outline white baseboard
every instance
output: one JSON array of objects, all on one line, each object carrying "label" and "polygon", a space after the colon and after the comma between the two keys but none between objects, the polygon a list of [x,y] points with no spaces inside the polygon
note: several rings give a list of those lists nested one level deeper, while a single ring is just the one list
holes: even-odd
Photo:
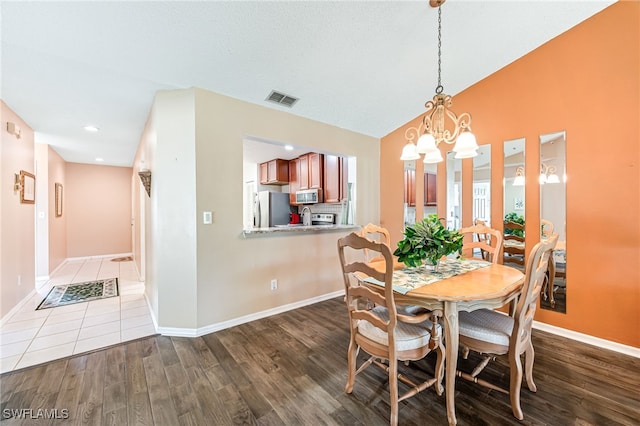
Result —
[{"label": "white baseboard", "polygon": [[66,258],[61,264],[65,263],[66,262],[74,262],[78,261],[95,259],[112,258],[132,256],[133,254],[130,252],[126,253],[120,253],[100,255],[87,256]]},{"label": "white baseboard", "polygon": [[15,305],[0,321],[0,327],[4,326],[12,317],[14,315],[27,303],[29,299],[33,297],[36,293],[36,289],[34,288],[31,292]]},{"label": "white baseboard", "polygon": [[239,325],[249,322],[292,310],[337,297],[344,294],[344,290],[334,292],[312,298],[266,310],[230,320],[210,325],[196,329],[164,327],[156,327],[157,332],[167,336],[186,337],[197,337]]},{"label": "white baseboard", "polygon": [[585,334],[566,329],[540,322],[534,320],[533,324],[533,328],[585,343],[606,349],[635,357],[640,358],[640,348],[629,346],[599,338]]}]

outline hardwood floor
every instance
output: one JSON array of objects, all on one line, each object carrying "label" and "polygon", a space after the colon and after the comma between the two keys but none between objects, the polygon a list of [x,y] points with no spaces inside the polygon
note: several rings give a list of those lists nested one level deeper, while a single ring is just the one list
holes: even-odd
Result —
[{"label": "hardwood floor", "polygon": [[[388,394],[384,373],[372,367],[358,377],[352,395],[345,394],[348,333],[346,310],[342,297],[196,338],[186,338],[155,336],[0,375],[2,425],[26,424],[185,425],[220,425],[243,424],[275,425],[386,425],[389,417]],[[637,425],[640,418],[640,360],[535,330],[533,336],[536,353],[534,376],[539,391],[531,394],[523,384],[522,401],[525,419],[519,422],[512,416],[508,396],[459,379],[456,385],[456,408],[459,425]],[[400,403],[400,425],[447,424],[445,400],[431,389]],[[505,360],[500,359],[487,368],[485,377],[508,388],[508,368]],[[433,375],[435,353],[409,366],[412,374]],[[21,410],[22,417],[41,417],[37,419],[8,418],[12,410]],[[471,362],[460,359],[460,368],[470,368]],[[48,420],[46,415],[60,418]]]}]

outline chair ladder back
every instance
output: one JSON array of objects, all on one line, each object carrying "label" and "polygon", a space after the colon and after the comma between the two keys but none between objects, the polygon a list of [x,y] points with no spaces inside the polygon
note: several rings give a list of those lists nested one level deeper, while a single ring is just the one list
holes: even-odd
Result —
[{"label": "chair ladder back", "polygon": [[498,260],[498,254],[502,248],[503,244],[503,238],[501,232],[495,229],[490,228],[483,224],[478,224],[468,227],[462,228],[458,231],[464,236],[463,245],[463,256],[473,258],[473,249],[480,249],[482,258],[496,264]]},{"label": "chair ladder back", "polygon": [[[363,299],[368,298],[376,303],[384,306],[389,310],[390,316],[395,317],[397,313],[395,303],[392,286],[393,262],[391,252],[388,246],[383,243],[377,243],[353,232],[348,235],[338,240],[338,246],[339,256],[343,272],[345,287],[345,294],[349,310],[354,298],[358,298]],[[360,251],[364,253],[364,251],[373,252],[384,260],[386,264],[385,271],[381,272],[359,260],[354,261],[350,263],[346,260],[345,249],[347,247],[356,253]],[[357,285],[352,285],[352,277],[357,275],[359,280],[369,277],[381,282],[385,283],[385,291],[384,296],[380,295],[365,287]]]},{"label": "chair ladder back", "polygon": [[[525,272],[524,284],[517,305],[514,316],[514,329],[525,329],[529,333],[537,306],[538,299],[548,266],[550,254],[558,239],[558,234],[553,234],[550,238],[535,245],[529,257]],[[511,338],[519,340],[521,333],[512,332]]]},{"label": "chair ladder back", "polygon": [[[390,246],[390,234],[387,229],[371,223],[369,223],[363,227],[360,232],[360,236],[378,242],[383,243],[388,246]],[[369,249],[365,249],[365,259],[369,262],[376,260],[382,260],[382,258],[378,256],[374,256],[369,253]]]}]

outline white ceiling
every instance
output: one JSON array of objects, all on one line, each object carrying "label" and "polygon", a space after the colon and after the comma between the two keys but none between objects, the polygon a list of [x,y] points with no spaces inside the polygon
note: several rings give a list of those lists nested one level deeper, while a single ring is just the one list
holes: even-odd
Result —
[{"label": "white ceiling", "polygon": [[[423,112],[425,102],[433,96],[437,80],[437,11],[423,1],[272,1],[55,2],[0,2],[2,55],[0,97],[36,131],[36,142],[50,144],[67,162],[92,163],[101,156],[108,165],[131,166],[156,90],[198,87],[380,138]],[[442,82],[446,93],[455,95],[614,2],[594,0],[553,1],[529,0],[493,1],[449,0],[442,8]],[[301,99],[291,109],[264,101],[273,89]],[[82,130],[87,123],[101,128],[96,134]]]}]

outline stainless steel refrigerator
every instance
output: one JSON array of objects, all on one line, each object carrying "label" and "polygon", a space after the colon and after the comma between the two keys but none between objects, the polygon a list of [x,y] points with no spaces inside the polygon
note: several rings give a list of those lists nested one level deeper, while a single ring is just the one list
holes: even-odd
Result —
[{"label": "stainless steel refrigerator", "polygon": [[273,227],[277,225],[286,225],[290,219],[290,213],[289,194],[276,192],[264,191],[259,191],[256,196],[256,201],[254,209],[254,226],[260,228]]}]

